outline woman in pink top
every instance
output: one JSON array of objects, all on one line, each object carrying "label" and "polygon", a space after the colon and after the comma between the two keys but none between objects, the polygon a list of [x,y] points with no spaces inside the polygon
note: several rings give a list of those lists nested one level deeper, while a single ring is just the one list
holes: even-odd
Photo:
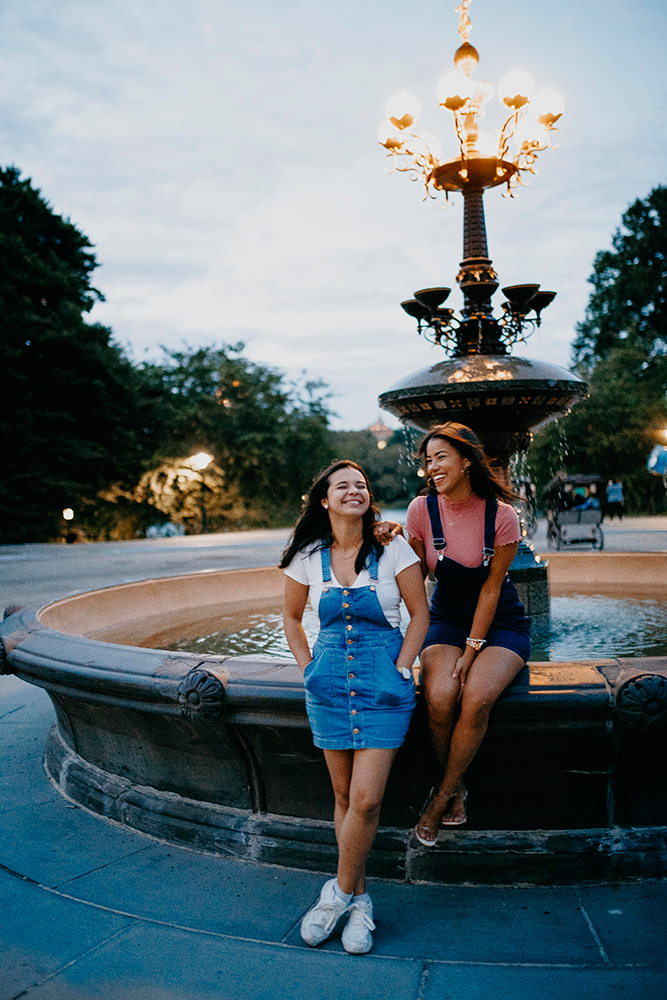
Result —
[{"label": "woman in pink top", "polygon": [[516,590],[507,573],[517,550],[520,534],[518,518],[510,503],[512,492],[493,474],[476,435],[466,426],[452,422],[434,427],[419,447],[429,485],[428,495],[419,496],[409,505],[407,523],[410,544],[420,558],[424,575],[432,571],[437,581],[431,604],[429,628],[420,657],[431,735],[444,774],[440,786],[433,791],[416,828],[416,836],[424,846],[434,846],[440,824],[457,825],[466,821],[464,775],[486,733],[490,711],[497,699],[524,666],[530,650],[529,624]]}]

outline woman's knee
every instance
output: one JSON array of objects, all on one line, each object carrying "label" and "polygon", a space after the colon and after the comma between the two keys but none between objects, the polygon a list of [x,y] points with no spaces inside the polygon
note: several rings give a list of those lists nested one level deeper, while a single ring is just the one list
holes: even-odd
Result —
[{"label": "woman's knee", "polygon": [[350,791],[349,786],[345,788],[336,788],[335,785],[333,789],[336,807],[345,811],[349,808],[350,802]]},{"label": "woman's knee", "polygon": [[379,815],[382,802],[382,794],[376,789],[363,787],[354,790],[350,796],[350,808],[359,815],[368,820],[376,819]]},{"label": "woman's knee", "polygon": [[442,667],[438,670],[432,670],[425,676],[424,691],[425,698],[430,718],[436,717],[442,714],[446,716],[450,715],[457,703],[459,697],[460,685],[458,678],[453,678],[451,670]]},{"label": "woman's knee", "polygon": [[461,702],[461,711],[460,716],[463,721],[474,726],[488,723],[489,716],[494,704],[497,699],[483,692],[470,692],[465,690]]}]

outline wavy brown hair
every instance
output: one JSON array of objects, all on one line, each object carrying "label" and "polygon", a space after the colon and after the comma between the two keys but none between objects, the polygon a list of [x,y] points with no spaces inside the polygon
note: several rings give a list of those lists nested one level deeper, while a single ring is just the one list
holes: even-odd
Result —
[{"label": "wavy brown hair", "polygon": [[296,554],[314,544],[320,549],[330,546],[333,541],[329,514],[322,504],[327,495],[331,476],[337,471],[344,468],[356,469],[363,477],[370,497],[369,507],[362,516],[362,530],[363,540],[355,562],[355,573],[360,573],[365,566],[370,552],[374,550],[378,559],[382,556],[383,546],[375,537],[373,528],[375,523],[380,517],[380,512],[375,503],[369,480],[363,468],[355,462],[347,460],[340,460],[331,465],[316,477],[306,498],[293,533],[279,564],[279,568],[284,568],[289,565]]},{"label": "wavy brown hair", "polygon": [[[453,446],[459,454],[470,462],[469,476],[471,488],[479,496],[485,499],[494,498],[510,504],[519,498],[500,478],[492,468],[478,438],[470,428],[454,421],[433,426],[419,446],[418,454],[422,460],[422,466],[426,474],[426,450],[429,443],[436,438],[444,440]],[[430,485],[422,493],[437,492],[434,486]]]}]

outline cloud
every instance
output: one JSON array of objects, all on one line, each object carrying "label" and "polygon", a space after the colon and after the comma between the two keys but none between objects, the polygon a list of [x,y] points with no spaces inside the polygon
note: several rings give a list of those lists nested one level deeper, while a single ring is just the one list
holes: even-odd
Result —
[{"label": "cloud", "polygon": [[[461,202],[443,212],[402,175],[386,176],[382,151],[374,139],[387,97],[404,87],[416,93],[424,109],[423,127],[440,134],[452,154],[456,146],[449,119],[435,102],[435,87],[458,43],[456,15],[427,2],[374,4],[336,0],[282,3],[259,0],[251,8],[224,0],[114,0],[113,4],[91,4],[85,0],[5,0],[0,7],[0,136],[4,160],[20,166],[58,211],[71,218],[92,239],[101,266],[95,281],[108,298],[92,312],[140,357],[157,355],[160,346],[245,340],[252,358],[284,368],[293,376],[304,368],[332,384],[342,427],[366,426],[377,417],[377,395],[404,373],[442,357],[441,351],[424,343],[398,304],[418,287],[453,283],[461,256]],[[485,196],[490,252],[503,285],[534,280],[559,292],[538,333],[517,352],[567,365],[575,323],[583,317],[594,254],[607,245],[627,205],[664,180],[667,154],[654,123],[662,120],[664,7],[656,0],[631,8],[617,0],[602,6],[565,0],[556,8],[478,0],[472,11],[473,41],[481,53],[480,76],[497,81],[507,70],[521,65],[566,96],[559,150],[541,155],[538,174],[514,202],[493,190]],[[498,112],[490,106],[485,128],[494,129]],[[455,287],[450,304],[462,302]]]}]

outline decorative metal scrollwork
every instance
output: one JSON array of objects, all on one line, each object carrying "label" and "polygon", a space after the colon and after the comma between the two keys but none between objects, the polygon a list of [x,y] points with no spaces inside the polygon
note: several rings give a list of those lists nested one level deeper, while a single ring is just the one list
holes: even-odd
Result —
[{"label": "decorative metal scrollwork", "polygon": [[193,721],[212,722],[218,721],[223,715],[225,699],[225,688],[221,680],[211,673],[200,668],[194,668],[186,676],[178,687],[178,698],[182,708],[182,712],[185,717]]},{"label": "decorative metal scrollwork", "polygon": [[657,674],[644,674],[626,681],[619,690],[616,699],[616,711],[623,721],[633,724],[646,725],[663,718],[667,713],[667,678]]}]

